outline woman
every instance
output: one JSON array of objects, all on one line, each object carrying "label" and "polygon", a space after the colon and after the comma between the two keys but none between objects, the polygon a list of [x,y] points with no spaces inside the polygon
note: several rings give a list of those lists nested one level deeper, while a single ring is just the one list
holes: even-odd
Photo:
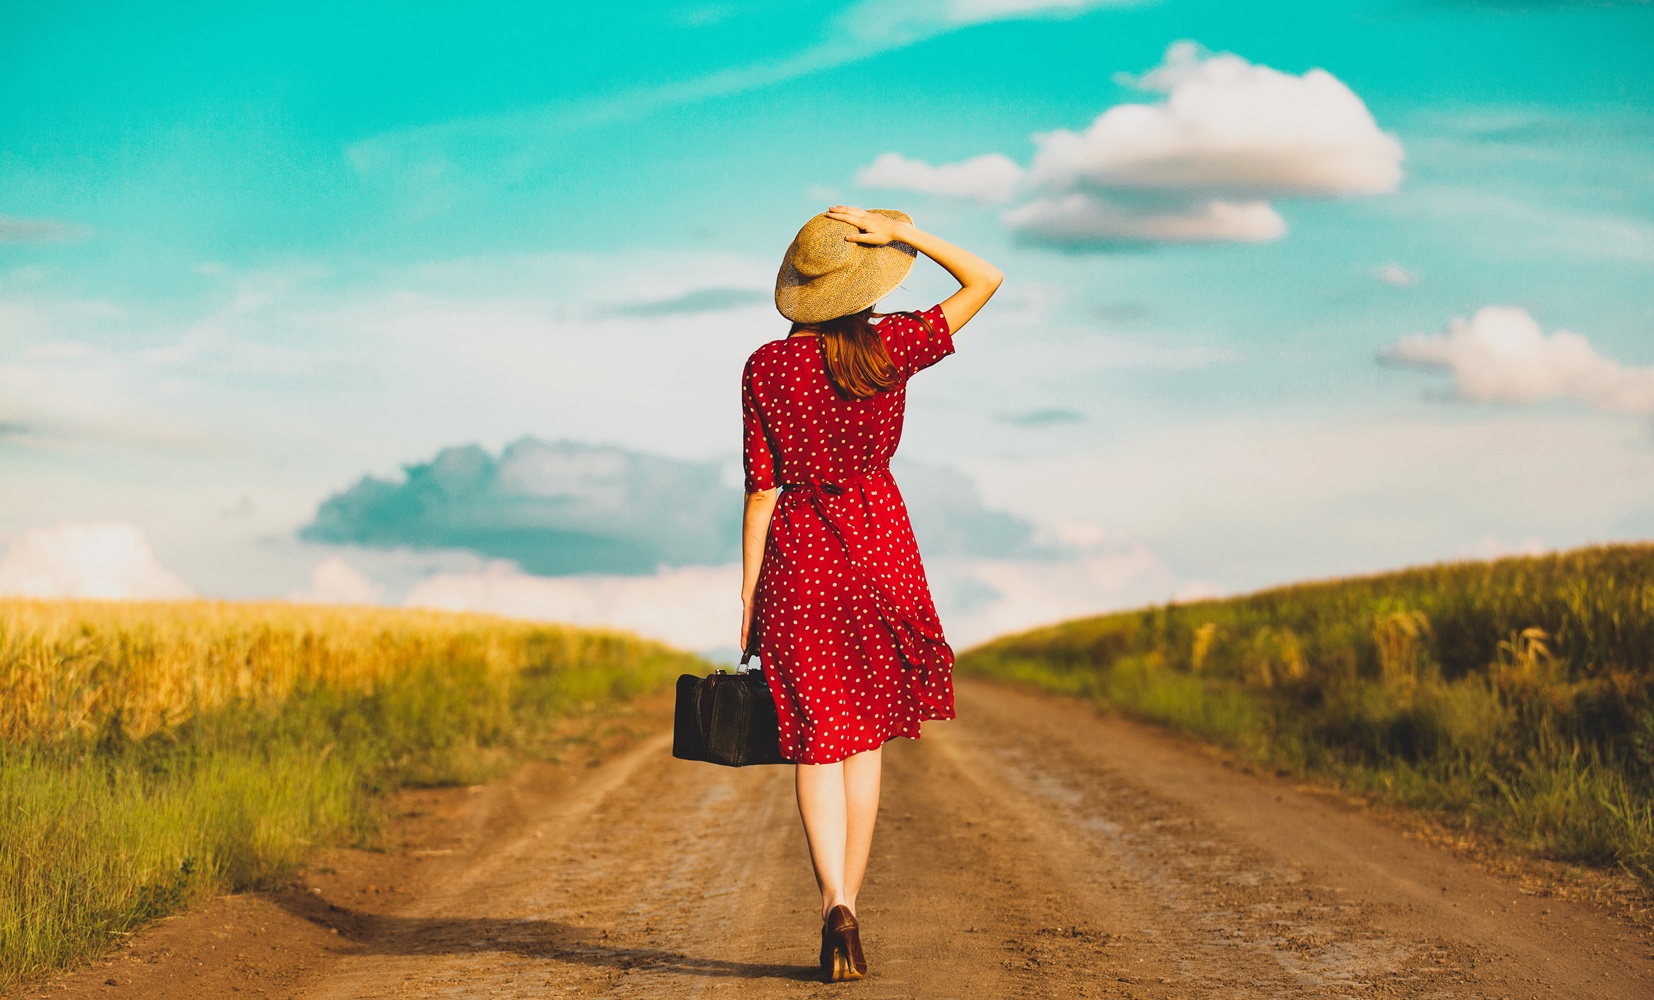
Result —
[{"label": "woman", "polygon": [[[796,762],[796,792],[822,902],[821,968],[829,980],[858,979],[867,973],[854,911],[865,872],[879,800],[882,744],[897,735],[918,739],[923,719],[953,719],[952,652],[940,627],[903,501],[887,465],[901,437],[907,379],[954,351],[952,338],[998,289],[1003,274],[983,260],[915,227],[904,212],[836,206],[806,223],[788,250],[777,279],[776,306],[793,324],[790,334],[753,351],[743,373],[745,484],[741,648],[757,650],[778,710],[782,755]],[[944,266],[962,285],[952,296],[922,313],[878,315],[871,308],[906,276],[920,251]]]}]

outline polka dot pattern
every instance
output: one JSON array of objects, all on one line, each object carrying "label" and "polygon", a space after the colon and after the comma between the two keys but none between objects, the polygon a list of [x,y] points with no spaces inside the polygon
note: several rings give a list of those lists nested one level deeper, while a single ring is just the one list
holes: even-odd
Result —
[{"label": "polka dot pattern", "polygon": [[745,490],[783,489],[772,519],[755,595],[754,618],[759,655],[778,708],[782,755],[804,764],[830,763],[879,746],[895,736],[918,738],[922,720],[954,718],[953,653],[942,632],[905,505],[888,466],[902,435],[907,379],[955,350],[940,304],[922,312],[932,329],[905,314],[889,314],[875,325],[903,379],[896,385],[865,400],[840,397],[829,380],[819,336],[787,337],[761,345],[748,359],[743,374]]}]

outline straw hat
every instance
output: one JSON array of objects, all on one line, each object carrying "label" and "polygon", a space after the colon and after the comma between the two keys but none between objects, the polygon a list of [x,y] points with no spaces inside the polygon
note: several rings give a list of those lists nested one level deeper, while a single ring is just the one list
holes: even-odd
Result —
[{"label": "straw hat", "polygon": [[[895,241],[883,246],[871,246],[845,240],[846,236],[861,232],[856,226],[818,214],[802,227],[787,251],[778,274],[775,293],[776,306],[784,317],[798,323],[816,323],[855,313],[875,304],[906,278],[918,253],[913,246]],[[910,216],[898,210],[870,209],[874,213],[902,222],[912,222]]]}]

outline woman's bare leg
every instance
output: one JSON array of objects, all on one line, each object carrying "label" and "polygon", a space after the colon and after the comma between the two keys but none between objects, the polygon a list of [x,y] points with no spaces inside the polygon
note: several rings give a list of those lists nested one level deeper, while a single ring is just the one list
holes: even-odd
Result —
[{"label": "woman's bare leg", "polygon": [[882,751],[877,749],[852,755],[846,761],[820,765],[798,765],[796,771],[797,795],[815,874],[821,892],[823,917],[834,905],[845,904],[854,914],[856,898],[866,872],[880,794]]},{"label": "woman's bare leg", "polygon": [[810,765],[801,764],[796,766],[796,786],[798,801],[816,878],[821,892],[823,917],[832,906],[847,902],[845,896],[847,824],[847,804],[844,762]]},{"label": "woman's bare leg", "polygon": [[882,765],[882,748],[852,755],[844,763],[844,778],[847,808],[847,829],[844,892],[847,905],[854,914],[858,895],[867,867],[879,802]]}]

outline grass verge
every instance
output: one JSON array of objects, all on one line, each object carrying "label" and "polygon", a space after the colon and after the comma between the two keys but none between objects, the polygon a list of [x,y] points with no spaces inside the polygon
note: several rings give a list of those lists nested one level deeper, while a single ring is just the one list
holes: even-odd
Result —
[{"label": "grass verge", "polygon": [[213,893],[266,886],[325,844],[371,845],[380,826],[379,795],[400,786],[475,783],[494,776],[541,745],[559,719],[665,686],[681,672],[706,670],[700,659],[631,636],[470,616],[398,611],[198,602],[157,604],[0,601],[0,991],[96,955],[124,932]]},{"label": "grass verge", "polygon": [[1622,870],[1654,896],[1654,545],[1620,545],[1540,557],[1454,564],[1281,588],[1239,598],[1157,607],[1069,622],[990,642],[960,654],[958,669],[1084,697],[1214,742],[1267,766],[1323,779],[1386,803],[1423,811],[1540,857]]}]

